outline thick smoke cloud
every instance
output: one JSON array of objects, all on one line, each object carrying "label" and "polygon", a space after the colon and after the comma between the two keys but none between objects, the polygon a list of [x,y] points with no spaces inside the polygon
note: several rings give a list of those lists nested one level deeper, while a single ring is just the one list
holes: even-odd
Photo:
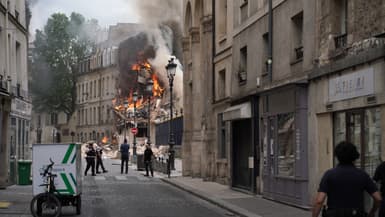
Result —
[{"label": "thick smoke cloud", "polygon": [[143,23],[149,25],[156,25],[163,22],[168,21],[178,21],[182,20],[182,0],[136,0],[137,12],[139,15],[139,19],[140,23]]}]

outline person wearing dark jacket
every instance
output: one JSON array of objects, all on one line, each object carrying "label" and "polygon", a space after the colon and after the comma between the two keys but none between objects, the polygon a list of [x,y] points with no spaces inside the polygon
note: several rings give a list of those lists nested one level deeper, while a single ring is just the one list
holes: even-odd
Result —
[{"label": "person wearing dark jacket", "polygon": [[[336,167],[325,172],[321,180],[316,198],[313,207],[312,217],[318,217],[325,200],[327,197],[327,209],[323,209],[322,217],[373,217],[381,202],[381,196],[375,184],[368,174],[362,170],[355,167],[354,162],[355,160],[359,159],[359,154],[355,145],[349,142],[341,142],[336,147],[334,151],[339,163]],[[367,215],[364,209],[364,190],[373,198],[374,202],[369,214]]]},{"label": "person wearing dark jacket", "polygon": [[125,171],[126,175],[128,172],[128,168],[129,152],[129,145],[127,143],[127,139],[124,139],[124,143],[123,144],[122,143],[120,147],[121,157],[121,174],[123,174],[123,169],[125,164]]},{"label": "person wearing dark jacket", "polygon": [[146,175],[144,176],[149,176],[149,168],[151,173],[152,178],[154,176],[153,174],[152,159],[153,153],[151,149],[150,145],[146,145],[146,148],[144,152],[144,160],[146,172]]},{"label": "person wearing dark jacket", "polygon": [[86,153],[86,163],[87,163],[85,172],[84,173],[85,176],[87,176],[87,173],[90,168],[91,168],[92,174],[92,176],[95,176],[95,164],[96,152],[93,146],[93,143],[89,143],[87,152]]},{"label": "person wearing dark jacket", "polygon": [[108,172],[105,168],[103,163],[102,154],[103,156],[103,151],[102,147],[98,146],[96,149],[96,173],[99,174],[100,172],[99,168],[100,166],[103,172],[104,173]]},{"label": "person wearing dark jacket", "polygon": [[[373,178],[375,181],[381,184],[380,189],[381,195],[384,199],[385,195],[385,162],[382,162],[376,169]],[[381,203],[380,210],[379,208],[379,213],[378,217],[385,217],[385,200],[383,199]]]}]

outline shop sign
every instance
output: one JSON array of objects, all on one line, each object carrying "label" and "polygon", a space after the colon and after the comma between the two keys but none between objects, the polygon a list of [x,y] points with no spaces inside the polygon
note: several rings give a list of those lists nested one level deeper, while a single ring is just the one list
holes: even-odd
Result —
[{"label": "shop sign", "polygon": [[349,99],[362,96],[370,95],[374,93],[374,72],[373,68],[365,68],[367,69],[360,70],[353,73],[337,77],[329,80],[329,102],[333,102],[341,100]]},{"label": "shop sign", "polygon": [[12,106],[11,104],[12,113],[19,115],[27,116],[31,116],[32,108],[32,104],[16,98],[12,100]]}]

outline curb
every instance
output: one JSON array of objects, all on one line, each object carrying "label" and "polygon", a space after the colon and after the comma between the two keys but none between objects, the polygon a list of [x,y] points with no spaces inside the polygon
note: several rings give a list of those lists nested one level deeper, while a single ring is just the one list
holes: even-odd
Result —
[{"label": "curb", "polygon": [[222,208],[233,213],[242,217],[262,217],[262,216],[252,213],[251,212],[247,210],[234,205],[230,203],[224,201],[218,198],[215,198],[205,193],[195,189],[189,187],[182,184],[179,184],[171,181],[167,178],[161,178],[162,181],[173,186],[178,188],[191,194],[202,199]]}]

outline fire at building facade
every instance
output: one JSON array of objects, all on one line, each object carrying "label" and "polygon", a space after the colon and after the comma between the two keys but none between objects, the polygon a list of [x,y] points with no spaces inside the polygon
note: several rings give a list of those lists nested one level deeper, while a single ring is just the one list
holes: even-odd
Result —
[{"label": "fire at building facade", "polygon": [[[167,61],[160,65],[150,62],[156,58],[159,45],[154,44],[150,34],[146,34],[144,30],[137,26],[126,37],[109,47],[104,46],[104,49],[97,52],[79,65],[79,73],[77,87],[77,101],[78,105],[77,116],[77,139],[82,142],[93,140],[98,142],[119,144],[126,138],[129,143],[134,143],[134,136],[131,132],[131,128],[139,128],[135,140],[139,146],[145,145],[149,137],[152,144],[165,145],[164,138],[159,144],[156,138],[156,128],[165,128],[166,125],[161,123],[169,121],[169,98],[168,85],[164,67]],[[177,96],[174,102],[175,117],[180,119],[183,113],[181,95],[173,93]],[[150,91],[147,86],[149,82],[154,84]],[[138,96],[135,103],[134,99],[134,92]]]}]

